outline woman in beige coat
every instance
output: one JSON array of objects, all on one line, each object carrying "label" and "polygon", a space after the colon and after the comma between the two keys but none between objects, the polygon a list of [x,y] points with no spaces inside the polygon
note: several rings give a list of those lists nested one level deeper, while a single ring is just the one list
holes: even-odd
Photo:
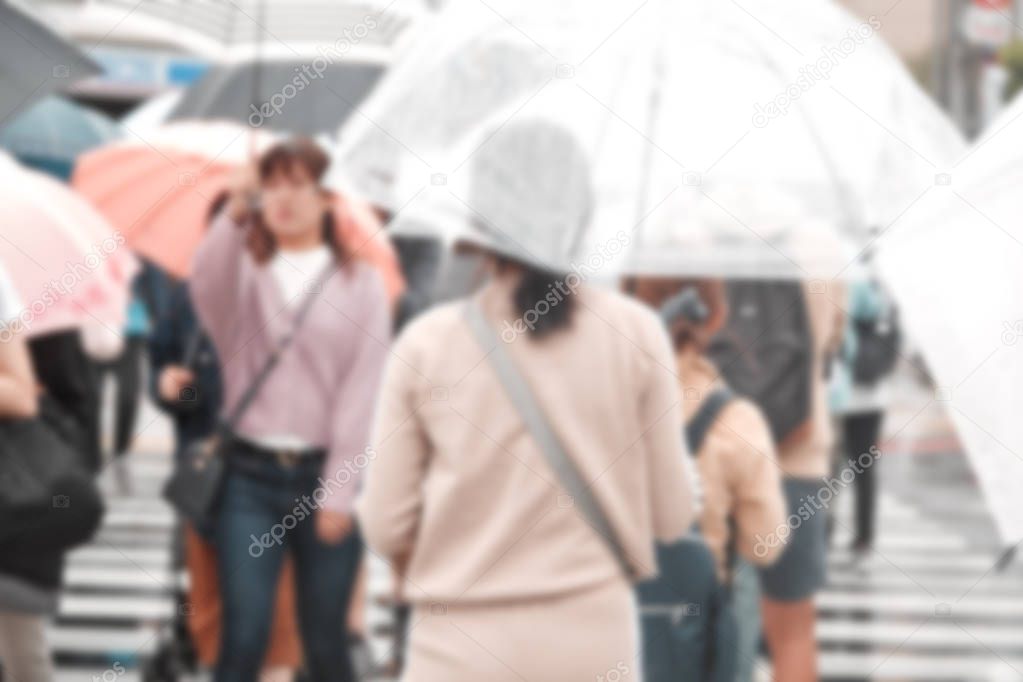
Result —
[{"label": "woman in beige coat", "polygon": [[681,439],[681,405],[669,340],[652,311],[613,292],[586,285],[571,269],[565,235],[585,226],[593,202],[585,163],[571,134],[547,124],[527,121],[508,124],[489,139],[473,158],[472,182],[466,202],[479,217],[476,229],[462,239],[486,255],[492,277],[475,296],[436,308],[413,322],[395,344],[381,394],[366,488],[356,510],[369,549],[389,559],[403,579],[405,597],[413,604],[405,682],[472,682],[642,679],[638,666],[637,616],[631,583],[603,537],[585,520],[504,390],[484,348],[466,325],[467,305],[478,305],[528,384],[551,427],[604,512],[634,579],[654,572],[654,540],[674,541],[687,531],[694,516]]}]

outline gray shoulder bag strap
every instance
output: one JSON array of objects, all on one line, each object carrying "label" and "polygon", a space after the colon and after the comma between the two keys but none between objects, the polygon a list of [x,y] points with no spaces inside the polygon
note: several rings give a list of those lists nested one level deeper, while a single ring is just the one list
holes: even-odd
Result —
[{"label": "gray shoulder bag strap", "polygon": [[532,391],[505,347],[504,343],[484,315],[477,301],[472,299],[467,305],[466,318],[469,326],[481,347],[485,352],[505,391],[557,476],[562,486],[571,497],[574,504],[608,547],[624,573],[631,580],[635,579],[635,573],[605,514],[549,424]]}]

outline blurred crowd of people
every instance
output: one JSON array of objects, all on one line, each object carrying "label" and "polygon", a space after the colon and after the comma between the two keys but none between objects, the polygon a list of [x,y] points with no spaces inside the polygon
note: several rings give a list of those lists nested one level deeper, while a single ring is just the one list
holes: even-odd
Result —
[{"label": "blurred crowd of people", "polygon": [[[758,656],[769,656],[776,680],[817,680],[814,595],[825,583],[829,501],[834,490],[833,421],[838,419],[842,469],[856,465],[856,552],[869,552],[874,537],[875,465],[897,319],[884,291],[868,275],[842,289],[815,290],[811,284],[625,275],[618,289],[570,281],[571,259],[559,235],[566,225],[586,222],[590,209],[585,163],[570,133],[553,126],[510,124],[499,133],[516,151],[516,167],[508,166],[498,143],[474,160],[472,204],[524,205],[527,228],[509,238],[484,220],[458,236],[453,251],[473,264],[480,287],[447,293],[439,245],[374,239],[388,216],[338,210],[354,198],[338,197],[322,185],[330,157],[311,140],[297,137],[271,146],[210,206],[206,231],[187,282],[147,264],[136,279],[122,351],[104,362],[88,356],[76,332],[0,344],[0,413],[8,420],[43,420],[44,401],[71,426],[67,441],[93,475],[103,464],[99,412],[103,377],[117,380],[114,458],[130,457],[135,416],[147,376],[149,397],[174,423],[176,469],[167,496],[182,513],[183,561],[189,576],[186,639],[174,655],[212,671],[217,682],[263,679],[356,680],[352,654],[364,635],[366,552],[384,558],[394,571],[404,680],[751,680]],[[0,657],[7,679],[34,682],[53,679],[44,626],[55,610],[64,552],[96,528],[93,524],[70,541],[35,545],[23,534],[0,532]],[[0,275],[0,318],[14,319],[22,303]],[[526,333],[507,338],[498,331],[524,318]],[[542,173],[552,160],[580,167]],[[122,490],[132,487],[128,469],[118,468]],[[396,248],[397,261],[369,254]]]}]

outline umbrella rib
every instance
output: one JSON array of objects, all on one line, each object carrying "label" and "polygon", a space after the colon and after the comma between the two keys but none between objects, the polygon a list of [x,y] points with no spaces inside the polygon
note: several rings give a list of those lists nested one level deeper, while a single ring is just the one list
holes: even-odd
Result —
[{"label": "umbrella rib", "polygon": [[[639,242],[639,235],[636,231],[645,225],[647,217],[659,206],[678,189],[678,185],[660,202],[644,214],[644,210],[649,203],[653,169],[653,148],[658,146],[644,134],[643,136],[648,142],[643,155],[642,179],[637,194],[636,216],[641,216],[633,228],[633,232]],[[654,75],[648,97],[648,107],[647,132],[653,136],[662,105],[660,85],[663,81],[665,73],[665,64],[664,43],[665,31],[662,29],[655,47]],[[581,242],[581,233],[576,239]],[[611,110],[612,115],[621,118]],[[660,6],[663,10],[663,1]]]}]

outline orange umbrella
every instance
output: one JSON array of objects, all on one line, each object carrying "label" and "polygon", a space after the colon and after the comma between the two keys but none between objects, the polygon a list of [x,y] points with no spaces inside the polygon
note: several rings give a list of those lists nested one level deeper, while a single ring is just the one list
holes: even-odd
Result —
[{"label": "orange umbrella", "polygon": [[[72,179],[73,186],[84,196],[121,232],[135,251],[176,276],[187,277],[193,255],[203,235],[212,202],[227,189],[236,169],[276,141],[273,135],[228,123],[183,122],[166,125],[148,132],[144,141],[119,141],[92,151],[79,158]],[[364,204],[351,197],[337,197],[335,204],[339,235],[359,256],[379,268],[385,279],[392,300],[396,300],[405,287],[398,259],[373,212]]]}]

